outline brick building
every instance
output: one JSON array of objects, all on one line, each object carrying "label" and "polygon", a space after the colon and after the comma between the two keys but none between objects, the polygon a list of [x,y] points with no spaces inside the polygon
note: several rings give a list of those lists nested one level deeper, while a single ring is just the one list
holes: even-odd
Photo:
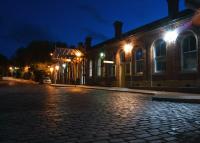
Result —
[{"label": "brick building", "polygon": [[[91,85],[111,86],[130,87],[196,87],[200,86],[200,73],[199,42],[200,29],[192,24],[192,19],[195,13],[191,10],[186,10],[179,12],[179,0],[167,0],[169,15],[166,17],[138,28],[132,30],[126,33],[122,33],[122,22],[118,21],[114,22],[115,33],[115,37],[94,46],[90,48],[90,44],[87,45],[86,80],[86,84]],[[88,39],[87,43],[90,43],[90,39]]]}]

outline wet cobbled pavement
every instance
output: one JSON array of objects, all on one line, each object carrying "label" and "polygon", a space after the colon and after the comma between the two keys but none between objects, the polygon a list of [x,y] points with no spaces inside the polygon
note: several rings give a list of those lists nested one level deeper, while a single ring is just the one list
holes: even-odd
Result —
[{"label": "wet cobbled pavement", "polygon": [[183,143],[191,143],[200,141],[200,104],[196,104],[178,103],[151,101],[151,96],[149,95],[136,94],[123,92],[115,92],[100,90],[85,89],[76,87],[72,87],[58,88],[47,85],[27,84],[20,84],[7,82],[0,86],[0,143],[93,143],[146,143],[163,143],[167,142],[172,143],[178,142]]}]

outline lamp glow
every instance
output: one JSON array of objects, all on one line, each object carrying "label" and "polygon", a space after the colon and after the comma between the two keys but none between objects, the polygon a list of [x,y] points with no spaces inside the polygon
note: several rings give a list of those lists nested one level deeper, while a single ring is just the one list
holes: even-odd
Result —
[{"label": "lamp glow", "polygon": [[55,70],[54,69],[53,67],[50,67],[50,71],[51,73]]},{"label": "lamp glow", "polygon": [[77,57],[81,57],[82,53],[80,52],[76,52],[75,54]]},{"label": "lamp glow", "polygon": [[100,58],[104,58],[105,56],[105,55],[102,51],[100,54]]},{"label": "lamp glow", "polygon": [[131,52],[133,48],[132,44],[126,44],[125,43],[124,48],[125,53],[130,53]]},{"label": "lamp glow", "polygon": [[114,61],[103,61],[103,63],[110,64],[114,64]]},{"label": "lamp glow", "polygon": [[178,32],[175,30],[173,31],[167,31],[164,36],[164,40],[167,42],[172,42],[176,41],[176,40],[178,36]]},{"label": "lamp glow", "polygon": [[66,64],[65,63],[61,65],[63,66],[61,67],[66,68]]},{"label": "lamp glow", "polygon": [[57,65],[56,64],[55,68],[58,72],[59,69],[59,66]]}]

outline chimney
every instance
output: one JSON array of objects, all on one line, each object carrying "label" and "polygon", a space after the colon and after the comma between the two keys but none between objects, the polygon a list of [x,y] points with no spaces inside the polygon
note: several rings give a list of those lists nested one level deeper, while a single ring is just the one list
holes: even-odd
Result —
[{"label": "chimney", "polygon": [[119,38],[122,34],[122,29],[123,23],[120,21],[115,21],[114,24],[115,34],[115,38]]},{"label": "chimney", "polygon": [[84,45],[86,49],[89,49],[91,46],[92,38],[88,36],[88,37],[85,38],[85,42]]},{"label": "chimney", "polygon": [[174,18],[178,15],[179,11],[179,0],[167,0],[168,4],[168,15],[170,18]]}]

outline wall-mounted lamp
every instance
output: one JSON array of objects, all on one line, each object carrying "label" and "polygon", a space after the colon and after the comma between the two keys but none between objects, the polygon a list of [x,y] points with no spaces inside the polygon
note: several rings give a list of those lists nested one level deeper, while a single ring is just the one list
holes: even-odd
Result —
[{"label": "wall-mounted lamp", "polygon": [[131,53],[131,52],[133,48],[133,46],[130,42],[129,44],[125,44],[123,48],[125,53]]},{"label": "wall-mounted lamp", "polygon": [[176,40],[178,36],[178,34],[177,30],[172,30],[174,31],[167,31],[164,35],[164,39],[165,41],[170,43],[176,41]]}]

